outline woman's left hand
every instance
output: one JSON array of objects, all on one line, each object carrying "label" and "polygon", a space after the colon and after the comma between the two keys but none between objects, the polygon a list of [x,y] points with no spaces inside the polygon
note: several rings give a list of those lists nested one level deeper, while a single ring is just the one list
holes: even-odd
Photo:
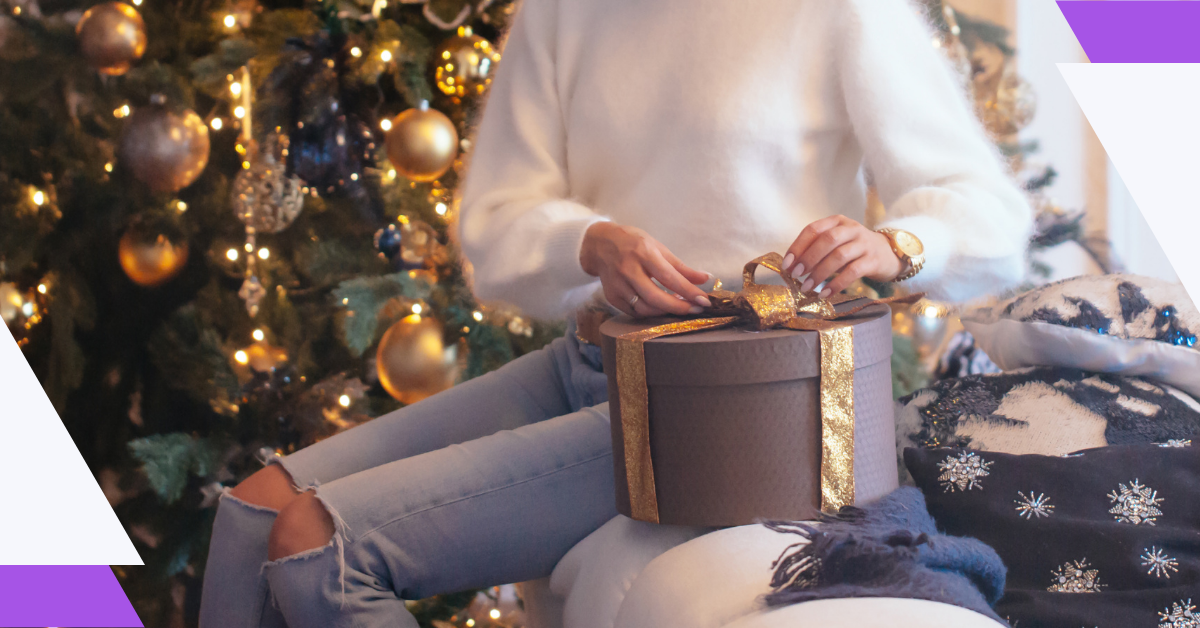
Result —
[{"label": "woman's left hand", "polygon": [[802,283],[802,291],[807,292],[837,273],[836,277],[827,284],[820,294],[821,298],[838,293],[854,281],[864,277],[879,281],[891,281],[903,270],[901,261],[895,254],[887,237],[871,230],[858,222],[842,215],[836,215],[813,222],[803,229],[784,255],[784,270],[797,279],[807,274],[809,278]]}]

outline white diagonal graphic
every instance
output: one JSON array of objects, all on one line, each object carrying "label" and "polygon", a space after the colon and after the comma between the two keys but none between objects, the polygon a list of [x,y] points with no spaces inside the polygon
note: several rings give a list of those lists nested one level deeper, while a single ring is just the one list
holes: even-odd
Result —
[{"label": "white diagonal graphic", "polygon": [[1200,184],[1200,116],[1195,103],[1200,102],[1200,64],[1107,64],[1057,64],[1068,85],[1193,302],[1200,302]]},{"label": "white diagonal graphic", "polygon": [[142,565],[142,561],[6,326],[0,323],[0,487],[0,565]]}]

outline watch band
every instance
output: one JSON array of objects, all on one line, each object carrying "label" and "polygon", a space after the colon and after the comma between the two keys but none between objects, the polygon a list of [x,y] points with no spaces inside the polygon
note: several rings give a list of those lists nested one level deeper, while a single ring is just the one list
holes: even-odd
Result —
[{"label": "watch band", "polygon": [[[896,235],[900,230],[892,228],[881,228],[875,230],[887,238],[893,252],[905,266],[897,276],[891,282],[898,282],[907,280],[917,275],[923,267],[925,261],[925,257],[923,251],[919,254],[915,256],[910,255],[901,249],[896,240]],[[916,239],[916,236],[906,232],[908,236]]]}]

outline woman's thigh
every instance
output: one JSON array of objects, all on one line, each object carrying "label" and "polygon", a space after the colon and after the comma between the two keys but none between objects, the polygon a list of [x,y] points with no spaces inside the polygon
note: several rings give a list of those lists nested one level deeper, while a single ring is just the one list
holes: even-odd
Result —
[{"label": "woman's thigh", "polygon": [[587,367],[579,362],[578,347],[570,338],[559,338],[545,348],[521,357],[495,371],[463,383],[434,396],[374,419],[285,457],[279,461],[299,489],[305,489],[394,461],[471,440],[506,429],[511,429],[571,412],[571,400],[567,388],[572,386],[572,371]]},{"label": "woman's thigh", "polygon": [[373,590],[412,600],[440,593],[545,577],[573,545],[615,515],[610,433],[607,403],[602,405],[407,458],[339,479],[317,488],[317,496],[331,510],[345,545],[345,573],[348,589]]}]

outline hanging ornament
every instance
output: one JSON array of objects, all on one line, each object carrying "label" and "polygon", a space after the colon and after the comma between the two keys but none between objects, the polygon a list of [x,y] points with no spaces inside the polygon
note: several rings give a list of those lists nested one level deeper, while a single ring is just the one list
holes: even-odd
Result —
[{"label": "hanging ornament", "polygon": [[264,8],[257,0],[232,0],[220,14],[221,26],[228,30],[249,28],[254,18],[259,14],[263,12]]},{"label": "hanging ornament", "polygon": [[977,112],[986,129],[995,137],[1003,138],[1016,134],[1030,122],[1036,112],[1036,96],[1031,85],[1017,73],[1015,59],[1009,58],[1005,62],[999,76],[992,81],[979,81],[975,83],[975,96]]},{"label": "hanging ornament", "polygon": [[402,235],[400,229],[394,224],[389,224],[388,226],[377,231],[374,237],[374,244],[379,253],[381,258],[388,261],[394,260],[400,253],[402,246]]},{"label": "hanging ornament", "polygon": [[406,404],[414,403],[451,387],[457,375],[457,351],[455,346],[445,347],[442,326],[432,318],[414,314],[402,319],[391,326],[384,334],[379,344],[376,356],[376,365],[380,383],[396,399]]},{"label": "hanging ornament", "polygon": [[937,27],[933,39],[933,46],[941,51],[948,61],[962,87],[967,87],[971,81],[972,69],[971,55],[961,38],[962,30],[958,23],[958,17],[953,8],[939,0],[928,7],[932,20]]},{"label": "hanging ornament", "polygon": [[121,155],[136,177],[156,192],[175,192],[191,184],[201,173],[207,164],[210,146],[207,127],[195,112],[186,109],[182,114],[173,113],[160,103],[137,109],[132,115],[121,139]]},{"label": "hanging ornament", "polygon": [[135,283],[143,287],[155,287],[165,283],[177,275],[185,265],[188,257],[188,244],[181,234],[173,233],[173,229],[165,229],[143,221],[135,221],[125,231],[119,240],[118,257],[120,264],[128,277]]},{"label": "hanging ornament", "polygon": [[255,317],[259,311],[262,300],[265,298],[267,291],[257,276],[252,271],[245,279],[239,290],[238,295],[244,302],[248,313],[251,317]]},{"label": "hanging ornament", "polygon": [[423,101],[419,107],[403,111],[392,120],[392,127],[386,138],[386,147],[388,158],[397,171],[415,181],[425,182],[435,180],[444,174],[451,166],[457,153],[458,135],[453,123],[442,112],[429,108],[428,102]]},{"label": "hanging ornament", "polygon": [[303,184],[299,177],[287,175],[283,164],[289,141],[286,136],[271,134],[262,148],[252,145],[248,159],[251,168],[240,171],[233,183],[232,206],[239,219],[247,226],[261,233],[275,233],[287,228],[301,211],[304,199],[302,188]]},{"label": "hanging ornament", "polygon": [[0,318],[8,327],[19,346],[24,346],[29,341],[29,331],[42,320],[42,308],[36,291],[31,289],[23,291],[13,282],[0,282]]},{"label": "hanging ornament", "polygon": [[458,33],[445,41],[435,53],[435,77],[438,87],[444,94],[457,98],[483,94],[491,83],[493,71],[501,56],[488,40],[475,34],[469,26],[458,27]]},{"label": "hanging ornament", "polygon": [[25,301],[24,297],[21,292],[13,282],[2,282],[0,285],[0,318],[6,324],[12,324],[22,313]]},{"label": "hanging ornament", "polygon": [[141,58],[146,48],[147,38],[144,21],[138,11],[134,7],[122,2],[107,2],[88,9],[76,25],[76,33],[82,54],[89,65],[106,75],[121,75],[128,71],[133,62]]},{"label": "hanging ornament", "polygon": [[416,269],[425,267],[427,260],[433,261],[440,258],[439,253],[442,246],[438,240],[436,230],[425,222],[405,216],[400,216],[397,224],[391,224],[376,232],[374,240],[375,246],[382,258],[391,262],[398,269]]},{"label": "hanging ornament", "polygon": [[344,47],[333,42],[327,33],[302,39],[289,39],[280,62],[266,80],[264,89],[287,93],[295,105],[287,120],[280,120],[286,127],[290,140],[286,162],[288,173],[296,175],[319,194],[336,194],[364,202],[355,206],[375,213],[378,204],[365,187],[364,165],[374,163],[375,141],[370,126],[363,122],[362,109],[344,108],[343,102],[362,104],[364,97],[339,76],[339,65],[337,61]]},{"label": "hanging ornament", "polygon": [[232,367],[236,376],[243,384],[253,378],[254,373],[270,374],[287,362],[288,356],[285,349],[271,345],[265,340],[255,342],[246,348],[234,352],[232,356]]}]

